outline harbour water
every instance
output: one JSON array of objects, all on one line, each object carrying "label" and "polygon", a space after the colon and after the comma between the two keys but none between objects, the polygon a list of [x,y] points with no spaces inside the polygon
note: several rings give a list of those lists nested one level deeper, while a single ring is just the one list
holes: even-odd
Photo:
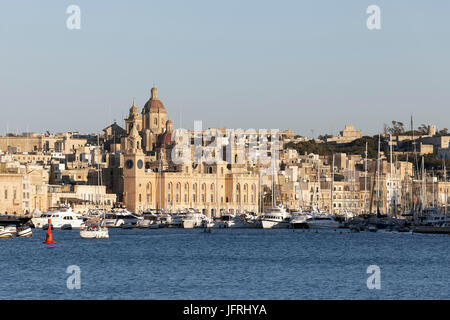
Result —
[{"label": "harbour water", "polygon": [[[215,229],[210,233],[203,233],[201,229],[186,230],[182,229],[134,230],[110,229],[110,239],[94,240],[81,240],[78,230],[53,230],[55,245],[44,245],[45,231],[36,229],[32,238],[17,238],[0,240],[0,299],[450,299],[448,284],[450,280],[449,235],[427,235],[406,233],[370,232],[353,233],[329,230],[320,231],[244,229]],[[369,276],[366,272],[368,265],[378,265],[381,270],[381,289],[369,290],[366,283]],[[71,275],[65,272],[70,265],[78,265],[81,270],[81,289],[67,289],[66,280]]]}]

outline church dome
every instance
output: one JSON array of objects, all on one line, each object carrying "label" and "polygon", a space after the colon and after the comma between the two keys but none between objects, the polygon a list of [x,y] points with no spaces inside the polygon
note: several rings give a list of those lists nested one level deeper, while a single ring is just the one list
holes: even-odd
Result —
[{"label": "church dome", "polygon": [[145,104],[143,112],[145,113],[153,111],[154,112],[161,112],[166,113],[166,110],[163,103],[158,99],[157,94],[157,88],[153,87],[151,90],[151,96],[149,100]]}]

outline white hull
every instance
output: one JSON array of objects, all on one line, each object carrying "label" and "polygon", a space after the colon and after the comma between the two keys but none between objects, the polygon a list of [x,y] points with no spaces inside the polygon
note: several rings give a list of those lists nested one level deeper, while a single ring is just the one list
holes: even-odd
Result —
[{"label": "white hull", "polygon": [[109,233],[107,229],[105,230],[80,230],[80,234],[81,238],[86,239],[105,239],[109,238]]},{"label": "white hull", "polygon": [[230,228],[256,228],[257,224],[256,223],[252,223],[245,221],[227,221],[229,222],[224,222],[229,225],[227,226]]},{"label": "white hull", "polygon": [[4,233],[5,232],[8,232],[14,235],[15,234],[17,233],[17,227],[14,225],[10,225],[3,228]]},{"label": "white hull", "polygon": [[[55,218],[51,218],[51,223],[54,229],[60,229],[64,224],[64,226],[69,225],[74,229],[79,229],[84,226],[84,224],[83,220],[66,220]],[[44,226],[48,224],[48,219],[50,218],[32,218],[32,222],[36,229],[40,229],[44,227]]]},{"label": "white hull", "polygon": [[192,214],[185,215],[187,216],[182,219],[182,224],[183,228],[188,229],[197,228],[202,227],[202,222],[205,216],[198,214],[194,213],[196,214]]},{"label": "white hull", "polygon": [[285,229],[289,228],[290,224],[289,222],[283,221],[261,220],[262,228],[265,229]]},{"label": "white hull", "polygon": [[196,227],[197,225],[195,221],[191,220],[187,220],[182,222],[182,225],[184,229],[192,229]]},{"label": "white hull", "polygon": [[32,230],[31,228],[28,228],[21,230],[17,232],[17,236],[22,237],[32,237]]},{"label": "white hull", "polygon": [[13,233],[6,231],[0,231],[0,239],[4,239],[11,238],[13,237]]}]

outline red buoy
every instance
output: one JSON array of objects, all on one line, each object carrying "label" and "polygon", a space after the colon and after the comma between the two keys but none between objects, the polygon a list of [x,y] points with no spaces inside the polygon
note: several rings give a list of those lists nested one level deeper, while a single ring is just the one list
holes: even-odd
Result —
[{"label": "red buoy", "polygon": [[47,244],[54,244],[53,238],[51,230],[51,219],[48,219],[48,232],[47,230],[46,240],[42,243]]}]

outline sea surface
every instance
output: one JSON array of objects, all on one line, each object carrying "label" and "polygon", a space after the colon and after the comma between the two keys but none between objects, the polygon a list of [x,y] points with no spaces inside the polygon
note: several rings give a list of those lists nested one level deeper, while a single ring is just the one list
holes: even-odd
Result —
[{"label": "sea surface", "polygon": [[[110,229],[110,239],[82,240],[77,230],[53,230],[55,245],[44,245],[45,231],[36,229],[32,238],[0,239],[0,299],[450,299],[450,235],[426,235],[406,233],[370,232],[350,233],[346,230],[339,231],[327,230],[320,231],[243,229],[213,229],[211,233],[204,233],[199,229],[136,229],[132,230]],[[369,289],[367,285],[368,274],[367,269],[371,264],[380,267],[380,289]],[[67,273],[67,268],[73,265],[80,267],[80,289],[69,289],[67,283],[72,274]]]}]

